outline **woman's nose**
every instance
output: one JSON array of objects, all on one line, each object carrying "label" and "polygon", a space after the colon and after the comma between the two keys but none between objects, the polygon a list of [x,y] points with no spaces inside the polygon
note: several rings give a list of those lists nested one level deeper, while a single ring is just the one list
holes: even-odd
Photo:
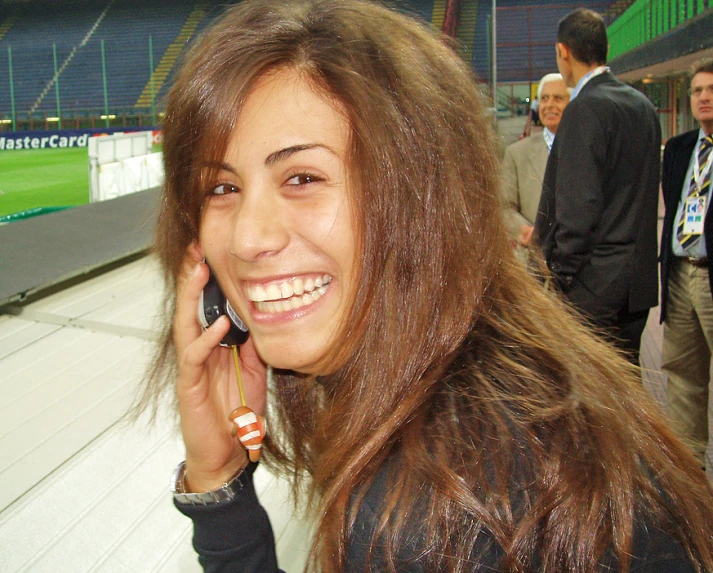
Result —
[{"label": "woman's nose", "polygon": [[244,261],[253,261],[265,256],[279,252],[286,247],[289,242],[289,233],[282,218],[279,197],[269,189],[256,185],[251,188],[243,189],[241,193],[241,199],[236,205],[231,236],[230,253]]}]

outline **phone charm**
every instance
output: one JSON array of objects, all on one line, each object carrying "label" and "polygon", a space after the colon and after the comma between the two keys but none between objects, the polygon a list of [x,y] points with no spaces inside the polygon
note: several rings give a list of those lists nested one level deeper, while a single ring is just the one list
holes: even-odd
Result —
[{"label": "phone charm", "polygon": [[251,462],[257,462],[260,458],[263,436],[257,416],[254,411],[247,406],[243,387],[237,346],[233,345],[232,350],[239,391],[242,405],[232,411],[229,417],[230,421],[237,425],[232,430],[233,434],[238,436],[240,441],[247,451]]}]

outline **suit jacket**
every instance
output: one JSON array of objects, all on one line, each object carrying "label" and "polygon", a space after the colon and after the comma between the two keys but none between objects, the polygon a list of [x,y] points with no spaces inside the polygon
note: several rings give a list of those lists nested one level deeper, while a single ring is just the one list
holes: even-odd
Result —
[{"label": "suit jacket", "polygon": [[542,133],[538,133],[518,141],[510,145],[506,148],[501,169],[502,192],[505,209],[505,221],[510,234],[516,238],[521,227],[525,224],[534,225],[537,214],[542,188],[542,183],[548,158],[548,148]]},{"label": "suit jacket", "polygon": [[657,257],[657,220],[661,132],[658,118],[652,105],[644,95],[619,81],[608,71],[592,78],[565,109],[547,165],[535,229],[535,234],[550,269],[572,303],[595,319],[625,310],[632,312],[643,311],[656,305],[658,296]]},{"label": "suit jacket", "polygon": [[[698,139],[699,129],[695,129],[672,138],[667,143],[663,154],[662,188],[665,206],[665,213],[662,232],[660,257],[661,265],[661,308],[660,321],[664,322],[665,318],[668,289],[668,281],[670,274],[671,263],[674,257],[672,244],[675,220],[677,210],[691,157],[694,151]],[[711,270],[713,262],[713,210],[709,208],[704,219],[704,238],[706,251],[709,255],[709,279],[711,283],[711,289],[713,293],[713,274]]]}]

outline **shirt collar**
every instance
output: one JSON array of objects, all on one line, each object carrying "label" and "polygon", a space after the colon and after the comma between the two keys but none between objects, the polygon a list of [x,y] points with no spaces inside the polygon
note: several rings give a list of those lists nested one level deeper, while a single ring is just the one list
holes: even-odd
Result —
[{"label": "shirt collar", "polygon": [[548,152],[551,151],[551,150],[556,134],[550,131],[548,128],[544,127],[543,132],[543,136],[546,143],[548,147]]},{"label": "shirt collar", "polygon": [[607,66],[600,66],[591,70],[581,78],[575,87],[570,97],[570,102],[576,97],[584,86],[593,78],[601,74],[609,71],[611,69]]}]

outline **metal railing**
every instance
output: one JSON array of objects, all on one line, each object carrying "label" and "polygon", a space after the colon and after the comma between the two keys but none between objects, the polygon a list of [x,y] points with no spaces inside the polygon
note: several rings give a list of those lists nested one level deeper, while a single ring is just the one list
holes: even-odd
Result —
[{"label": "metal railing", "polygon": [[713,0],[637,0],[608,27],[608,37],[610,45],[609,59],[612,59],[637,47],[667,32],[704,12],[713,8]]},{"label": "metal railing", "polygon": [[[147,75],[150,79],[150,97],[145,107],[135,104],[143,83],[139,86],[127,87],[117,71],[108,70],[107,65],[104,40],[100,40],[94,61],[85,60],[91,67],[86,80],[74,78],[68,85],[65,77],[66,59],[64,65],[58,65],[58,46],[53,42],[48,53],[50,62],[44,61],[42,71],[49,78],[44,87],[38,87],[32,76],[38,70],[30,70],[26,64],[29,59],[37,60],[37,45],[28,50],[7,45],[0,54],[0,88],[0,132],[15,131],[84,128],[150,126],[160,123],[163,110],[158,100],[161,86],[154,86],[153,38],[149,35],[147,39],[149,59],[145,62]],[[86,86],[89,96],[78,98],[79,86]],[[143,60],[134,54],[134,69],[144,64]],[[119,92],[113,94],[112,83]],[[18,71],[22,71],[25,77],[19,78]],[[41,56],[48,57],[44,50]]]},{"label": "metal railing", "polygon": [[109,113],[98,107],[86,105],[86,107],[80,106],[67,106],[61,108],[61,116],[57,116],[56,112],[37,111],[32,114],[19,114],[13,119],[12,115],[0,113],[0,133],[41,130],[46,131],[65,129],[87,129],[153,127],[159,126],[162,120],[163,113],[150,108],[137,108],[133,106],[111,106]]}]

